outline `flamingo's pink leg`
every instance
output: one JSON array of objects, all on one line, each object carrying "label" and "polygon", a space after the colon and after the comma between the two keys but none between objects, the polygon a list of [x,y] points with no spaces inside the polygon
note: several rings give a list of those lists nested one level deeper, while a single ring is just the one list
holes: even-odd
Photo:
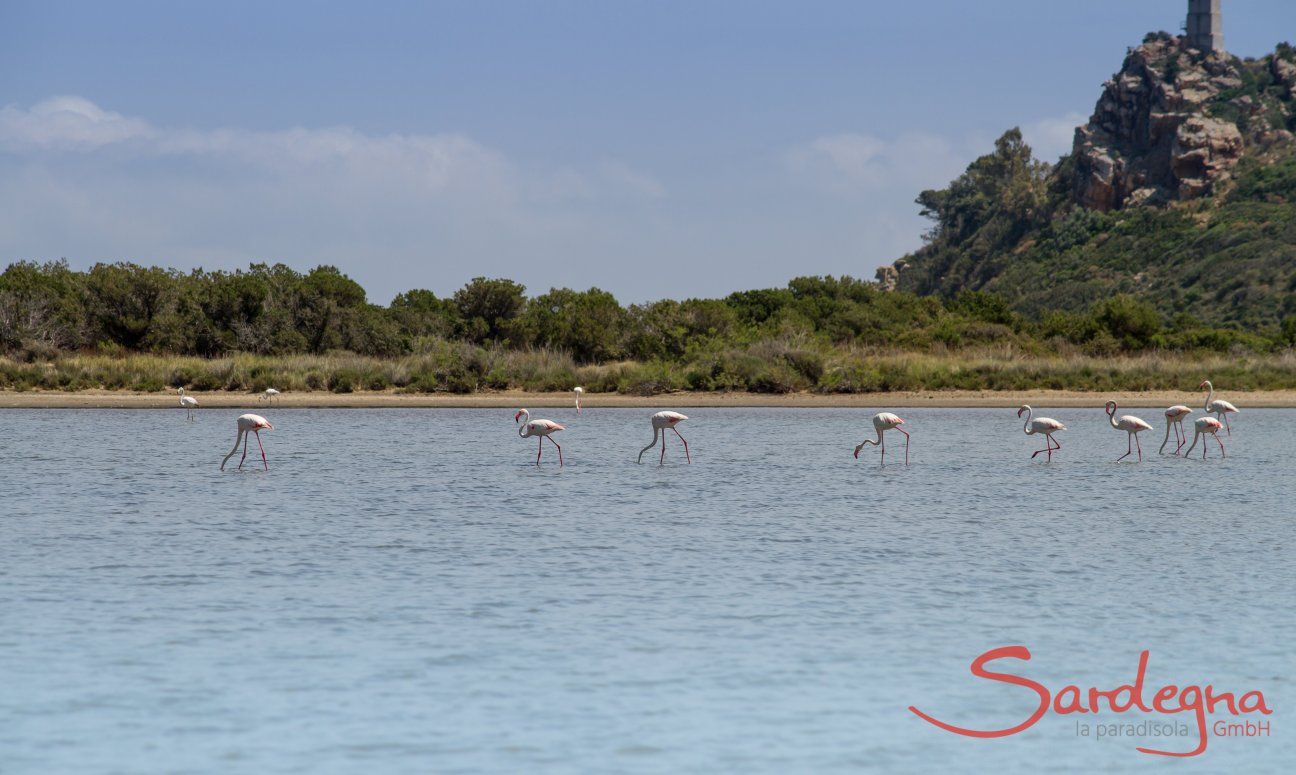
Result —
[{"label": "flamingo's pink leg", "polygon": [[536,464],[539,465],[541,458],[543,442],[543,436],[538,437],[538,450]]},{"label": "flamingo's pink leg", "polygon": [[1134,440],[1138,450],[1138,458],[1141,463],[1142,459],[1141,448],[1141,444],[1139,441],[1137,433],[1131,434],[1134,438]]},{"label": "flamingo's pink leg", "polygon": [[885,437],[883,431],[879,431],[879,445],[881,449],[881,462],[884,466],[885,458]]},{"label": "flamingo's pink leg", "polygon": [[909,465],[909,450],[910,434],[902,429],[897,427],[896,430],[902,433],[906,438],[905,463],[907,465]]},{"label": "flamingo's pink leg", "polygon": [[661,451],[659,461],[659,465],[664,465],[664,456],[666,449],[667,444],[666,444],[664,432],[663,431],[661,439]]},{"label": "flamingo's pink leg", "polygon": [[1221,416],[1223,417],[1226,430],[1227,434],[1231,436],[1231,429],[1229,426],[1227,415],[1227,412],[1220,412]]},{"label": "flamingo's pink leg", "polygon": [[1215,438],[1220,447],[1222,457],[1226,458],[1225,448],[1221,440],[1218,439],[1216,434]]},{"label": "flamingo's pink leg", "polygon": [[557,449],[560,462],[560,467],[563,467],[563,462],[561,446],[550,436],[548,437],[541,437],[543,438],[547,438],[554,444]]},{"label": "flamingo's pink leg", "polygon": [[268,469],[268,464],[262,443],[259,436],[259,430],[255,431],[256,435],[263,460],[263,465],[266,471]]},{"label": "flamingo's pink leg", "polygon": [[1133,454],[1133,434],[1128,434],[1127,453],[1118,458],[1116,462],[1120,462],[1122,460],[1130,454]]},{"label": "flamingo's pink leg", "polygon": [[239,467],[240,471],[246,458],[247,450],[248,446],[248,442],[246,434],[244,438],[243,449],[243,453],[240,462]]},{"label": "flamingo's pink leg", "polygon": [[[684,438],[678,431],[678,430],[672,427],[672,429],[677,435],[683,443],[686,454],[686,457],[690,465],[691,463],[691,457],[688,446],[687,442]],[[665,444],[663,435],[663,449]]]}]

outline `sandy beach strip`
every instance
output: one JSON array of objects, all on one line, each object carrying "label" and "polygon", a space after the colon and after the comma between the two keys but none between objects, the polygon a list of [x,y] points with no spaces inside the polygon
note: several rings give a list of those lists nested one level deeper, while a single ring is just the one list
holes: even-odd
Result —
[{"label": "sandy beach strip", "polygon": [[[1102,407],[1106,400],[1118,400],[1122,407],[1167,407],[1176,403],[1198,408],[1204,401],[1204,392],[1158,391],[1135,393],[1101,393],[1043,390],[1039,391],[951,391],[838,394],[797,393],[779,394],[684,392],[647,396],[586,393],[582,405],[588,408],[611,407],[645,408],[732,407],[848,408],[965,407],[1014,408],[1026,403],[1036,407]],[[518,391],[488,392],[462,395],[383,392],[360,392],[341,394],[321,391],[285,393],[274,400],[274,408],[534,408],[574,406],[572,393],[537,393]],[[177,393],[91,390],[78,392],[32,391],[0,391],[0,408],[109,408],[134,409],[179,408]],[[1223,391],[1216,394],[1244,408],[1296,408],[1296,390],[1252,392]],[[191,392],[202,408],[270,408],[253,393]]]}]

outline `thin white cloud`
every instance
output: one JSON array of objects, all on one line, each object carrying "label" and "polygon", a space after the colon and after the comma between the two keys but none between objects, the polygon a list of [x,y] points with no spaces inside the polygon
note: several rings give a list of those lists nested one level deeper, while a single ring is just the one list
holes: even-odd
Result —
[{"label": "thin white cloud", "polygon": [[792,148],[785,155],[785,165],[796,177],[817,187],[855,194],[892,190],[910,191],[909,198],[924,188],[942,185],[958,174],[974,156],[969,149],[960,147],[937,135],[916,132],[902,135],[893,140],[885,140],[871,135],[846,133],[823,136]]},{"label": "thin white cloud", "polygon": [[151,138],[155,131],[146,121],[127,117],[115,112],[104,110],[89,100],[74,96],[58,96],[43,101],[26,110],[11,104],[0,109],[0,150],[19,152],[34,150],[77,151],[92,151],[104,146]]},{"label": "thin white cloud", "polygon": [[1032,147],[1035,157],[1051,163],[1071,151],[1076,128],[1088,120],[1082,113],[1072,112],[1060,117],[1043,119],[1026,124],[1021,127],[1025,141]]}]

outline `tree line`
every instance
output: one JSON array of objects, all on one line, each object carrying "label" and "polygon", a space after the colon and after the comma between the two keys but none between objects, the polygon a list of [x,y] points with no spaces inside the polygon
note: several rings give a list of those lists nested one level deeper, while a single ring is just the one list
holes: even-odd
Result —
[{"label": "tree line", "polygon": [[905,350],[1011,345],[1028,352],[1044,352],[1052,342],[1064,341],[1097,355],[1162,349],[1269,352],[1291,346],[1296,338],[1296,318],[1271,328],[1212,328],[1185,314],[1166,318],[1154,307],[1129,295],[1106,298],[1083,312],[1022,316],[1004,297],[967,290],[946,298],[883,290],[878,284],[849,277],[798,277],[784,287],[735,292],[722,299],[665,300],[624,306],[606,290],[557,288],[529,297],[523,285],[507,279],[477,277],[446,298],[424,289],[401,293],[386,306],[369,303],[364,288],[334,267],[320,266],[303,273],[282,264],[255,264],[241,271],[182,271],[124,263],[102,263],[80,272],[61,262],[14,262],[0,276],[0,350],[15,360],[33,361],[67,352],[137,352],[214,357],[243,353],[266,355],[317,354],[341,351],[382,358],[422,351],[431,342],[459,342],[495,349],[542,348],[566,353],[578,364],[689,361],[710,349],[754,346],[763,341],[795,342],[808,351],[847,347],[869,347]]}]

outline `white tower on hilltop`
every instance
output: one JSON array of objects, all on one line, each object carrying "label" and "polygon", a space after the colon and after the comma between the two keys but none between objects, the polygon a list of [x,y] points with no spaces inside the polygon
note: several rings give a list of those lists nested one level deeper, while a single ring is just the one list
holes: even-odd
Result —
[{"label": "white tower on hilltop", "polygon": [[1187,19],[1186,32],[1189,45],[1206,52],[1224,52],[1224,42],[1221,7],[1221,0],[1189,0],[1189,10]]}]

